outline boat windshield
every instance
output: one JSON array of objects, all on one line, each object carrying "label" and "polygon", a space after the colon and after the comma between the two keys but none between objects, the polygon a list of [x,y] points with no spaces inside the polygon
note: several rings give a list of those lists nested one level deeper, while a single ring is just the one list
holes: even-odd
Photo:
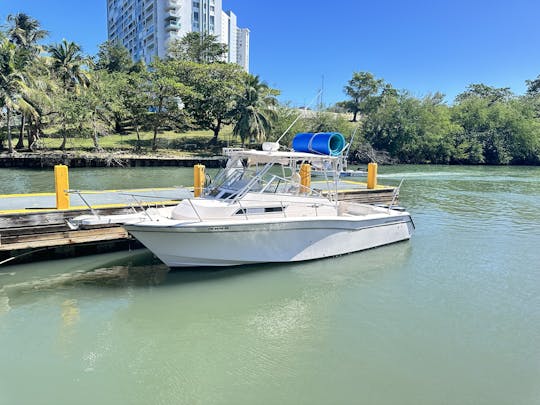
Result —
[{"label": "boat windshield", "polygon": [[249,165],[241,159],[233,159],[228,162],[226,167],[220,171],[214,180],[205,191],[206,195],[214,198],[233,201],[237,200],[249,192],[278,194],[282,193],[310,195],[316,195],[321,196],[321,191],[304,186],[300,184],[300,177],[296,170],[296,164],[289,166],[274,162],[269,162],[263,165],[259,164]]},{"label": "boat windshield", "polygon": [[223,169],[212,183],[208,191],[208,195],[220,199],[233,199],[248,192],[271,192],[275,193],[282,189],[286,179],[280,180],[281,176],[275,175],[268,173],[272,165],[268,164],[262,167],[258,166],[242,167],[234,166]]}]

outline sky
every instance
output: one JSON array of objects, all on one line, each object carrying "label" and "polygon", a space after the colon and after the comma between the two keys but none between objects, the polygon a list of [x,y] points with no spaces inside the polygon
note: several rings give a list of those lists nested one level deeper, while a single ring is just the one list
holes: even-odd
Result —
[{"label": "sky", "polygon": [[[342,90],[354,72],[368,71],[400,90],[407,90],[414,96],[421,97],[438,91],[444,93],[449,103],[471,83],[482,83],[496,87],[508,87],[518,95],[526,91],[525,80],[535,79],[540,73],[540,25],[537,21],[540,10],[540,0],[337,0],[330,1],[300,0],[223,0],[223,10],[232,10],[238,16],[238,25],[251,31],[250,72],[281,92],[280,100],[298,106],[309,104],[323,87],[323,104],[328,105],[348,98]],[[81,44],[85,52],[95,55],[99,44],[106,40],[106,0],[0,0],[0,20],[4,22],[8,14],[24,12],[39,20],[44,28],[50,32],[49,42],[57,42],[65,38]]]}]

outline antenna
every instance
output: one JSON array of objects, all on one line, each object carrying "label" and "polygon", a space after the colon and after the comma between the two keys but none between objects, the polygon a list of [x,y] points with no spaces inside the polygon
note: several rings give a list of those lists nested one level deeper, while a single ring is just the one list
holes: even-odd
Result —
[{"label": "antenna", "polygon": [[321,77],[321,82],[320,99],[320,105],[319,109],[322,110],[324,106],[323,100],[324,88],[324,73]]},{"label": "antenna", "polygon": [[305,106],[303,110],[290,125],[278,139],[278,140],[274,143],[279,144],[280,141],[288,132],[300,118],[314,102],[318,99],[322,92],[322,88],[317,94],[315,97],[309,104]]}]

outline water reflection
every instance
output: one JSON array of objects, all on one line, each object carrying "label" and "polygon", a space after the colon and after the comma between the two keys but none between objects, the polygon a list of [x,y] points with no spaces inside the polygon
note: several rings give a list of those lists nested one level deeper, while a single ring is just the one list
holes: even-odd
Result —
[{"label": "water reflection", "polygon": [[[70,259],[62,261],[44,262],[10,267],[8,272],[3,272],[4,277],[0,278],[0,313],[9,311],[14,305],[22,305],[30,303],[34,300],[36,295],[51,293],[66,289],[90,287],[95,288],[124,288],[130,286],[152,286],[162,284],[166,278],[169,268],[160,262],[149,252],[145,250],[137,252],[118,254],[91,256],[79,259]],[[76,269],[70,268],[70,262],[76,262]],[[65,263],[66,267],[56,267],[61,263]],[[74,302],[69,300],[62,305],[67,305]],[[74,313],[64,312],[70,316]]]}]

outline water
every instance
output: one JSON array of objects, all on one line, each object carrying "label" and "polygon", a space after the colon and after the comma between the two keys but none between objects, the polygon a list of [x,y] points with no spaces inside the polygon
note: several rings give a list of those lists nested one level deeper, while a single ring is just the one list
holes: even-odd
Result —
[{"label": "water", "polygon": [[[170,271],[145,251],[125,252],[60,261],[2,267],[0,277],[0,404],[457,404],[540,404],[540,168],[446,167],[399,166],[380,168],[380,182],[395,185],[405,177],[401,201],[413,214],[417,228],[412,241],[336,258],[292,265],[251,266],[221,271]],[[146,168],[142,169],[83,169],[70,173],[74,188],[105,188],[189,185],[190,169]],[[1,170],[0,183],[13,191],[48,191],[50,173]]]}]

